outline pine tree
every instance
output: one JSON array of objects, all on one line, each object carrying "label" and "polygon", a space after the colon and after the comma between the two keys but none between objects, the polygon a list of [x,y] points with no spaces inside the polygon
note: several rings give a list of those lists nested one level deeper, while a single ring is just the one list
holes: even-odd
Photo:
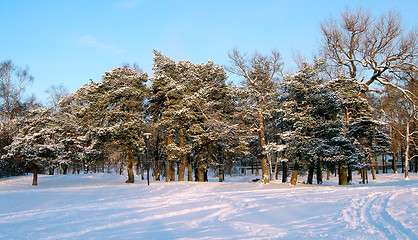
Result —
[{"label": "pine tree", "polygon": [[127,183],[133,183],[134,179],[133,168],[135,155],[143,150],[144,146],[144,141],[142,135],[144,124],[144,105],[148,95],[148,90],[144,83],[148,80],[147,74],[136,71],[127,67],[119,67],[107,72],[103,76],[103,81],[96,83],[92,81],[81,88],[75,93],[65,98],[61,103],[68,105],[68,111],[77,118],[88,145],[85,158],[96,156],[102,151],[105,146],[109,144],[116,145],[122,148],[127,158],[128,166],[128,178]]},{"label": "pine tree", "polygon": [[43,170],[43,167],[47,166],[59,156],[64,149],[64,146],[57,136],[57,133],[61,132],[62,128],[56,121],[50,108],[38,108],[29,112],[28,117],[23,120],[20,124],[20,131],[14,139],[11,145],[6,148],[8,152],[3,158],[8,159],[12,158],[25,160],[27,169],[33,172],[33,180],[32,185],[37,185],[38,173]]},{"label": "pine tree", "polygon": [[[226,119],[232,110],[230,97],[228,91],[228,87],[225,82],[227,78],[225,71],[221,66],[216,66],[210,60],[206,63],[197,64],[186,61],[175,62],[154,50],[154,76],[152,79],[152,95],[150,101],[150,111],[153,115],[153,119],[157,124],[158,128],[162,130],[166,137],[166,151],[167,156],[166,169],[166,175],[173,175],[171,167],[174,161],[180,159],[180,163],[178,171],[178,177],[179,181],[183,181],[188,156],[194,152],[200,157],[197,161],[199,172],[199,181],[203,181],[203,172],[208,164],[204,162],[204,156],[203,152],[208,146],[231,130],[230,125],[226,124]],[[189,163],[188,169],[189,171],[189,182],[191,179],[191,167]],[[172,179],[167,177],[166,180]]]}]

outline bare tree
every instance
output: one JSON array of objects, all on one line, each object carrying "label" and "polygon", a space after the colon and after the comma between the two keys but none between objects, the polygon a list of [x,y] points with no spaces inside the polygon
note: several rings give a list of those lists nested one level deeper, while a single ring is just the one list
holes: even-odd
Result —
[{"label": "bare tree", "polygon": [[60,100],[69,95],[69,93],[67,89],[62,85],[57,85],[59,86],[52,85],[50,88],[45,91],[48,95],[47,101],[48,99],[48,104],[53,110],[57,110]]},{"label": "bare tree", "polygon": [[363,9],[353,10],[347,9],[341,16],[341,21],[331,19],[321,24],[323,39],[321,50],[321,55],[329,62],[329,74],[333,77],[340,72],[343,72],[352,78],[357,80],[362,86],[362,96],[365,92],[372,91],[377,91],[370,88],[373,83],[389,86],[401,92],[404,96],[416,106],[418,102],[417,96],[407,89],[403,87],[399,83],[405,80],[403,77],[405,73],[418,71],[417,61],[417,31],[406,32],[402,25],[401,16],[395,12],[389,12],[377,18],[372,17],[371,13],[361,10]]},{"label": "bare tree", "polygon": [[24,106],[23,101],[23,93],[26,87],[29,83],[33,81],[33,77],[28,73],[28,69],[22,69],[16,66],[10,60],[0,63],[0,103],[1,121],[2,125],[1,127],[2,131],[8,131],[11,125],[11,121],[20,114]]},{"label": "bare tree", "polygon": [[[246,115],[251,116],[253,120],[252,130],[257,131],[262,151],[264,152],[267,145],[265,137],[265,120],[270,114],[276,101],[275,102],[278,86],[278,75],[281,73],[283,65],[282,60],[278,51],[273,50],[270,56],[266,56],[258,53],[256,53],[250,58],[245,55],[240,53],[237,49],[233,49],[229,54],[232,64],[227,70],[232,73],[243,78],[243,91],[245,95],[244,104],[246,106],[244,111]],[[262,177],[262,183],[269,183],[269,175],[267,159],[264,153],[261,159]]]}]

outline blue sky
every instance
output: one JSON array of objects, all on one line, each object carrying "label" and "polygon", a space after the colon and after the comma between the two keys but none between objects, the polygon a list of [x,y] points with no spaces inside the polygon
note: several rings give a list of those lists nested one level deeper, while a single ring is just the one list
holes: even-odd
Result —
[{"label": "blue sky", "polygon": [[45,102],[45,90],[52,85],[62,85],[73,92],[91,79],[99,82],[103,73],[125,63],[136,63],[146,72],[152,76],[152,50],[156,49],[176,61],[187,60],[198,63],[213,60],[216,65],[229,65],[228,52],[233,48],[251,54],[257,51],[267,54],[272,48],[281,52],[286,64],[291,65],[292,51],[298,51],[309,56],[317,50],[321,38],[319,24],[330,17],[339,17],[346,7],[354,8],[361,7],[372,12],[375,16],[393,9],[400,13],[408,30],[418,26],[418,0],[382,0],[376,1],[354,0],[333,0],[325,1],[317,0],[293,1],[278,0],[274,1],[264,0],[253,1],[223,0],[202,1],[192,0],[73,0],[0,0],[0,61],[11,60],[17,65],[23,67],[27,66],[35,79],[26,92],[35,96]]}]

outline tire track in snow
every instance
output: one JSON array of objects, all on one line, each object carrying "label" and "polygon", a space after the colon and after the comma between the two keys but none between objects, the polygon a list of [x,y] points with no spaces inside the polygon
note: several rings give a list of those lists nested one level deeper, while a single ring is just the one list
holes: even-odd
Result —
[{"label": "tire track in snow", "polygon": [[[394,195],[392,192],[386,192],[377,195],[370,201],[366,204],[365,212],[370,223],[384,234],[387,239],[417,239],[417,237],[411,230],[407,228],[400,222],[394,219],[387,211],[388,207],[388,203],[391,196]],[[400,193],[396,193],[397,196]]]},{"label": "tire track in snow", "polygon": [[361,194],[356,197],[351,199],[351,203],[341,212],[342,220],[347,221],[347,228],[358,229],[373,234],[385,239],[418,239],[418,236],[410,229],[406,227],[399,221],[392,217],[388,210],[388,204],[391,198],[404,192],[399,190],[395,192],[393,191],[388,192],[372,193],[365,195]]}]

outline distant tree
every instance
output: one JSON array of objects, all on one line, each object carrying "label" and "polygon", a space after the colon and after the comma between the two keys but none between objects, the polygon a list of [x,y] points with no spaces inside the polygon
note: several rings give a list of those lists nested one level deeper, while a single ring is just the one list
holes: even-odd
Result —
[{"label": "distant tree", "polygon": [[[279,85],[279,79],[278,77],[281,72],[283,64],[279,52],[273,50],[270,56],[256,53],[250,58],[245,55],[240,53],[236,48],[229,55],[232,65],[227,70],[233,74],[239,76],[243,79],[242,86],[241,95],[246,97],[241,99],[243,108],[241,108],[252,122],[252,130],[258,134],[260,146],[263,152],[268,144],[265,136],[266,128],[265,124],[266,118],[270,117],[275,108]],[[269,168],[267,158],[264,154],[261,157],[262,181],[264,183],[269,183]]]},{"label": "distant tree", "polygon": [[[6,154],[5,148],[12,143],[14,137],[17,133],[18,129],[17,124],[21,121],[22,117],[26,116],[31,108],[40,106],[35,97],[31,97],[26,99],[24,97],[24,92],[27,86],[33,81],[33,77],[29,73],[27,68],[23,69],[17,66],[16,67],[12,61],[5,61],[0,63],[0,119],[1,123],[0,130],[0,155]],[[24,161],[13,159],[6,160],[0,160],[0,177],[16,175],[22,174],[24,170]]]},{"label": "distant tree", "polygon": [[[393,160],[393,167],[395,172],[397,173],[396,162],[396,158],[397,154],[402,148],[405,149],[403,158],[405,159],[405,178],[408,178],[408,172],[407,168],[409,163],[415,158],[416,162],[418,158],[413,152],[416,152],[418,144],[417,138],[418,134],[415,126],[418,124],[418,109],[411,106],[411,102],[405,99],[400,92],[394,92],[388,87],[384,89],[383,93],[379,99],[380,103],[379,107],[384,113],[382,117],[390,125]],[[411,81],[406,86],[412,93],[418,94],[417,81]]]},{"label": "distant tree", "polygon": [[53,85],[50,87],[45,91],[48,96],[47,101],[48,99],[48,106],[52,108],[53,110],[57,110],[59,106],[59,102],[65,97],[69,95],[69,93],[67,89],[62,85],[58,85],[58,86]]},{"label": "distant tree", "polygon": [[2,129],[8,128],[11,124],[13,119],[15,119],[21,113],[23,101],[23,94],[27,85],[33,81],[33,77],[29,74],[28,69],[22,69],[16,66],[10,61],[5,61],[0,64],[0,107],[1,113]]}]

